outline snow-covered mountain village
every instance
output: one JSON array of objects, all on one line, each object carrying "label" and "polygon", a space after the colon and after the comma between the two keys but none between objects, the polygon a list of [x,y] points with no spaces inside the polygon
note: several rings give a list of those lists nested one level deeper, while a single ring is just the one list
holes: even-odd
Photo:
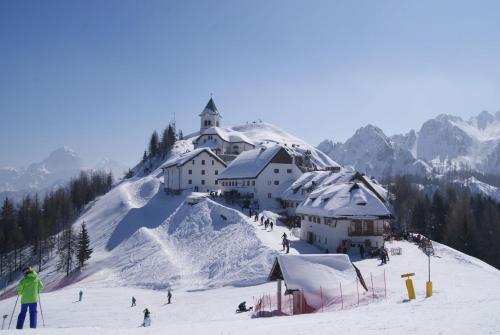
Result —
[{"label": "snow-covered mountain village", "polygon": [[[238,126],[224,126],[222,114],[211,97],[200,115],[200,130],[175,142],[163,158],[148,156],[130,172],[128,178],[114,184],[109,191],[87,204],[73,223],[74,227],[86,226],[93,255],[83,267],[71,263],[69,272],[59,270],[61,257],[42,254],[43,262],[29,256],[30,248],[20,249],[18,267],[30,266],[37,271],[45,286],[40,296],[45,315],[39,333],[61,334],[91,331],[101,334],[134,333],[142,321],[142,310],[150,310],[151,332],[166,329],[174,333],[277,333],[334,332],[398,333],[415,331],[470,333],[480,328],[487,332],[498,331],[500,325],[496,311],[500,303],[500,295],[494,287],[500,278],[500,271],[487,264],[441,244],[426,239],[424,235],[391,231],[394,218],[390,191],[376,180],[349,167],[342,166],[317,149],[274,125],[257,121]],[[6,269],[0,305],[6,328],[12,321],[18,275]],[[410,287],[403,275],[412,274]],[[452,328],[442,320],[453,318]],[[238,310],[243,300],[246,308]],[[64,231],[60,243],[64,243]]]},{"label": "snow-covered mountain village", "polygon": [[499,58],[500,4],[492,2],[391,2],[223,1],[32,1],[0,1],[0,256],[0,334],[80,335],[143,334],[418,334],[500,334],[500,139]]}]

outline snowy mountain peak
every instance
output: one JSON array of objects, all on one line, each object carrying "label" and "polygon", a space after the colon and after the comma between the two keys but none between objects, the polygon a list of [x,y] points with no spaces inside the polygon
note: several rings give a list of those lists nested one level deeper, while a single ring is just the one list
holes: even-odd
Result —
[{"label": "snowy mountain peak", "polygon": [[475,124],[478,128],[482,130],[495,121],[495,116],[494,116],[490,113],[487,111],[483,111],[476,117],[471,119],[470,122],[471,124]]},{"label": "snowy mountain peak", "polygon": [[62,147],[50,153],[48,157],[41,162],[31,166],[44,166],[47,170],[52,172],[74,170],[81,170],[83,167],[83,162],[81,158],[77,155],[75,151],[67,147]]}]

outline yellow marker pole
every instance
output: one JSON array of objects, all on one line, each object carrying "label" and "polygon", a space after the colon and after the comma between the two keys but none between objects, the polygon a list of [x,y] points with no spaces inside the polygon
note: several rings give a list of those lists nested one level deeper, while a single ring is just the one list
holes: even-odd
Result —
[{"label": "yellow marker pole", "polygon": [[430,279],[430,254],[431,256],[430,250],[427,250],[428,260],[428,280],[426,284],[426,297],[431,297],[433,292],[431,291],[433,291],[432,287],[432,283]]},{"label": "yellow marker pole", "polygon": [[408,293],[409,300],[416,299],[416,296],[413,283],[411,277],[415,275],[414,273],[407,273],[409,274],[404,274],[400,276],[403,278],[407,278],[405,281]]}]

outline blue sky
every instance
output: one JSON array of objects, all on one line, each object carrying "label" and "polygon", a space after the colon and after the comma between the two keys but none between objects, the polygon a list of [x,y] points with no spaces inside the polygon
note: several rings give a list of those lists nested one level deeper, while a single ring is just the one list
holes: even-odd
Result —
[{"label": "blue sky", "polygon": [[93,163],[106,156],[132,165],[140,158],[153,129],[161,129],[171,121],[175,112],[178,127],[187,133],[197,130],[199,123],[198,116],[212,92],[226,126],[259,119],[276,124],[315,145],[327,138],[343,142],[358,128],[369,123],[379,126],[388,134],[402,133],[443,112],[469,118],[483,110],[500,111],[500,1],[220,1],[17,1],[5,0],[0,3],[0,165],[20,165],[39,160],[57,147],[70,146],[87,162]]}]

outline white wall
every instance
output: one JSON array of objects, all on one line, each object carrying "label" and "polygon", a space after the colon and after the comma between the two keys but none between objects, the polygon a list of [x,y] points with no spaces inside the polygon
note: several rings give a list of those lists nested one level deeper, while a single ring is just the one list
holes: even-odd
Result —
[{"label": "white wall", "polygon": [[[280,203],[277,199],[281,196],[281,192],[284,191],[284,184],[288,182],[292,182],[299,178],[302,174],[299,168],[294,164],[271,163],[262,171],[256,179],[243,179],[227,180],[221,181],[222,190],[227,191],[235,190],[242,194],[254,193],[254,197],[259,203],[260,208],[281,208]],[[236,185],[232,185],[222,186],[222,182],[227,183],[236,182]],[[271,194],[271,198],[267,198],[269,193]],[[274,185],[276,180],[279,185]],[[278,173],[273,172],[278,169]],[[252,181],[255,181],[255,185],[253,185]],[[290,169],[291,173],[286,172]],[[246,183],[250,182],[249,187]]]},{"label": "white wall", "polygon": [[[376,246],[381,247],[383,244],[383,236],[349,236],[349,227],[352,221],[350,220],[332,220],[332,223],[324,224],[324,218],[320,218],[322,223],[317,223],[310,221],[308,215],[301,215],[306,218],[301,223],[301,240],[307,241],[308,232],[312,232],[315,236],[314,244],[324,249],[328,249],[330,253],[334,253],[341,242],[349,239],[355,244],[364,243],[366,239],[370,240],[372,246]],[[381,220],[375,220],[375,224],[383,227],[385,221]]]},{"label": "white wall", "polygon": [[[225,166],[206,152],[202,152],[191,160],[180,167],[174,166],[164,169],[164,185],[165,189],[178,190],[196,190],[203,192],[219,190],[220,186],[216,183],[218,176],[225,168]],[[204,166],[202,163],[203,159],[205,162]],[[205,174],[201,174],[203,170]],[[214,174],[217,170],[218,174]],[[191,169],[191,175],[189,172]],[[191,179],[191,185],[189,182]]]}]

